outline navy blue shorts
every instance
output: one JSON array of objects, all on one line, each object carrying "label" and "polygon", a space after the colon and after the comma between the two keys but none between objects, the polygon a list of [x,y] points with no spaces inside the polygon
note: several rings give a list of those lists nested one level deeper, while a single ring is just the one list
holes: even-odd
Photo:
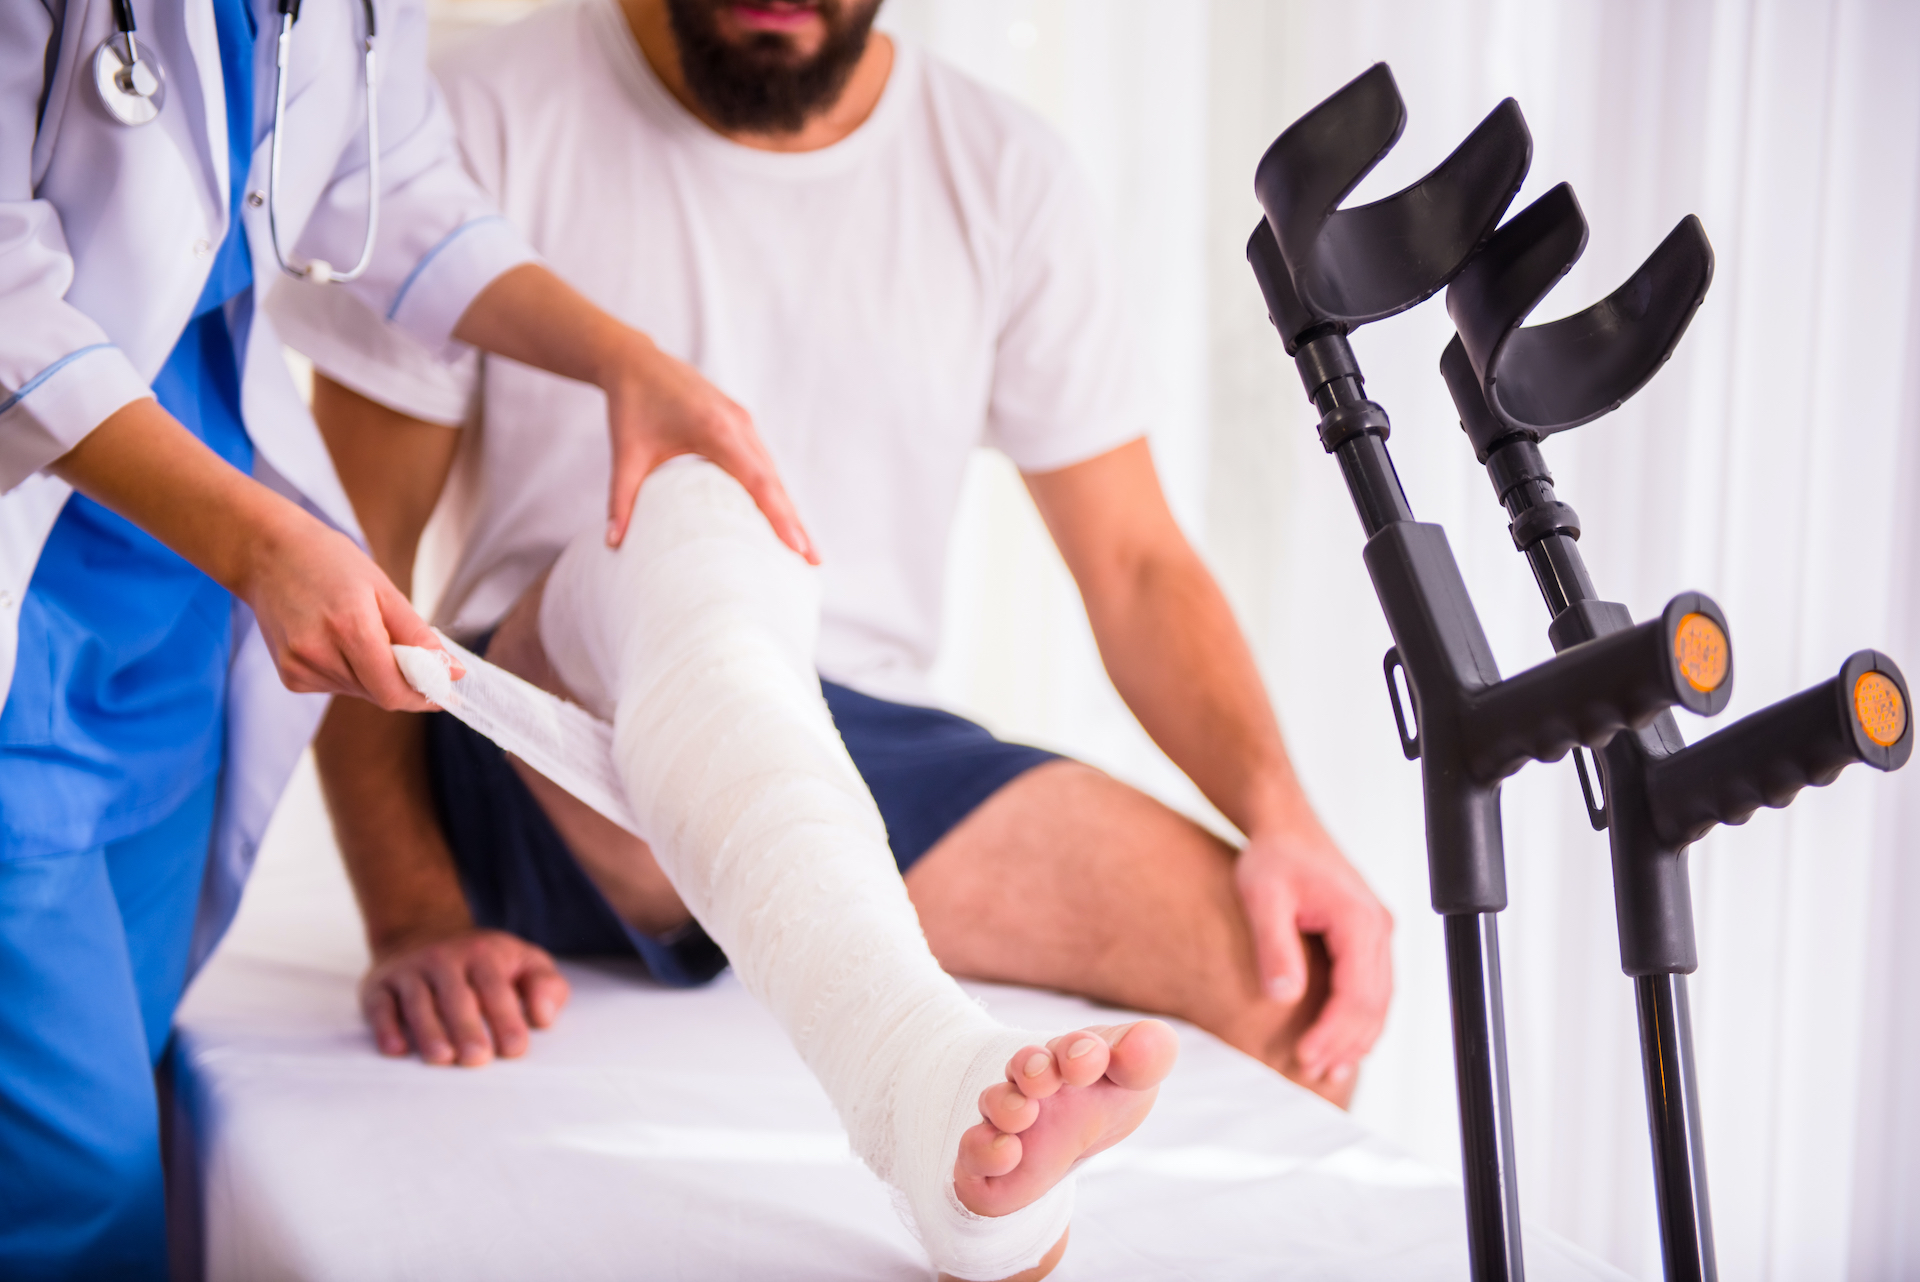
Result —
[{"label": "navy blue shorts", "polygon": [[[656,979],[673,987],[706,983],[726,967],[726,957],[695,921],[664,937],[646,936],[620,919],[578,863],[500,748],[444,712],[428,715],[429,774],[435,805],[476,925],[510,932],[560,956],[640,956]],[[970,720],[940,710],[883,701],[823,680],[822,687],[834,722],[883,815],[895,859],[902,874],[1001,786],[1057,755],[1038,748],[1001,741]]]}]

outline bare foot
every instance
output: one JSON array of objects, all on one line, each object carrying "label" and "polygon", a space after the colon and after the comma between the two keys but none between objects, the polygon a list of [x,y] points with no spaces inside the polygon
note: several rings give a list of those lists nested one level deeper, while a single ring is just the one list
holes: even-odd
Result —
[{"label": "bare foot", "polygon": [[[1171,1069],[1178,1054],[1177,1036],[1167,1024],[1152,1018],[1125,1025],[1091,1027],[1053,1039],[1045,1048],[1029,1046],[1016,1053],[1007,1066],[1007,1081],[987,1088],[980,1100],[983,1122],[963,1134],[955,1169],[955,1192],[962,1204],[979,1216],[1003,1216],[1033,1203],[1059,1182],[1077,1163],[1117,1143],[1135,1130],[1153,1106],[1159,1085]],[[1064,1237],[1038,1268],[1019,1277],[1044,1277],[1064,1252]]]}]

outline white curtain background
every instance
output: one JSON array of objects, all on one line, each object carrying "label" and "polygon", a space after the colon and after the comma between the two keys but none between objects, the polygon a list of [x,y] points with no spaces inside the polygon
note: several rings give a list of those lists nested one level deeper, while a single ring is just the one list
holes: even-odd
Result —
[{"label": "white curtain background", "polygon": [[[1035,107],[1071,140],[1105,200],[1151,380],[1155,453],[1180,519],[1223,578],[1258,653],[1306,784],[1333,831],[1397,916],[1398,999],[1354,1104],[1357,1115],[1439,1167],[1458,1165],[1441,934],[1427,899],[1416,767],[1399,756],[1379,671],[1388,636],[1360,562],[1360,529],[1243,261],[1255,161],[1278,130],[1376,59],[1391,62],[1411,111],[1405,137],[1355,198],[1395,191],[1434,164],[1504,95],[1518,97],[1535,135],[1534,171],[1514,208],[1563,179],[1573,182],[1593,227],[1588,253],[1535,319],[1577,311],[1618,284],[1684,213],[1701,215],[1719,257],[1714,287],[1674,361],[1623,411],[1547,444],[1562,495],[1584,516],[1583,550],[1602,594],[1646,617],[1684,588],[1707,591],[1729,612],[1738,660],[1730,720],[1833,674],[1850,651],[1872,645],[1920,667],[1920,8],[1910,0],[1211,0],[888,0],[881,22]],[[1920,1275],[1920,929],[1920,875],[1907,834],[1920,826],[1920,766],[1889,778],[1855,766],[1834,785],[1702,842],[1692,858],[1702,965],[1692,987],[1721,1275],[1734,1279],[1883,1281]],[[1644,1278],[1660,1275],[1631,986],[1619,972],[1605,837],[1589,831],[1570,764],[1529,767],[1505,791],[1511,906],[1502,923],[1523,1212]],[[1071,583],[1005,460],[981,454],[955,531],[941,694],[1004,733],[1072,751],[1217,826],[1223,823],[1145,737],[1105,680]],[[1548,657],[1544,610],[1436,374],[1449,325],[1438,301],[1356,337],[1373,394],[1394,416],[1393,452],[1417,516],[1444,523],[1506,672]],[[524,14],[532,0],[438,0],[439,35]],[[1693,739],[1713,724],[1682,718]]]},{"label": "white curtain background", "polygon": [[[1920,486],[1920,7],[1912,3],[1352,0],[1340,5],[1261,0],[889,0],[883,21],[1038,109],[1072,140],[1108,204],[1156,397],[1154,448],[1181,519],[1223,578],[1255,645],[1308,787],[1335,833],[1396,914],[1399,998],[1354,1106],[1364,1119],[1439,1166],[1458,1162],[1440,931],[1427,901],[1416,768],[1399,757],[1379,671],[1388,636],[1360,562],[1360,529],[1243,262],[1254,162],[1281,127],[1376,59],[1391,62],[1411,111],[1405,137],[1356,198],[1395,191],[1439,160],[1503,95],[1519,98],[1536,138],[1533,172],[1515,208],[1564,178],[1574,184],[1593,227],[1587,255],[1535,319],[1577,311],[1618,284],[1684,213],[1702,217],[1719,257],[1714,287],[1673,363],[1624,410],[1547,445],[1563,497],[1585,517],[1584,551],[1601,592],[1645,618],[1681,589],[1706,590],[1729,612],[1738,657],[1736,695],[1720,724],[1832,675],[1851,650],[1874,645],[1920,669],[1915,506]],[[1888,1280],[1920,1272],[1920,936],[1920,881],[1905,834],[1920,822],[1920,769],[1886,778],[1857,766],[1834,785],[1702,842],[1692,857],[1702,965],[1693,985],[1710,1179],[1723,1277]],[[1660,1276],[1631,987],[1619,970],[1605,838],[1588,829],[1570,764],[1528,768],[1505,792],[1512,907],[1502,922],[1523,1211],[1642,1277]],[[941,691],[1003,732],[1069,749],[1217,823],[1134,724],[1104,679],[1071,585],[1005,463],[982,456],[956,534]],[[1435,371],[1450,326],[1438,302],[1357,336],[1372,392],[1394,416],[1393,452],[1418,517],[1444,522],[1506,672],[1548,657],[1545,613]],[[1692,739],[1716,724],[1685,718]]]}]

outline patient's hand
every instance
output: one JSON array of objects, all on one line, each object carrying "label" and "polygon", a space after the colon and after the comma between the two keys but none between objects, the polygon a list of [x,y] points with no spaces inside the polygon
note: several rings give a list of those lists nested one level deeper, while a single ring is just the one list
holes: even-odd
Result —
[{"label": "patient's hand", "polygon": [[547,952],[509,933],[490,930],[470,930],[425,942],[409,941],[382,950],[360,985],[361,1006],[382,1055],[404,1056],[412,1047],[427,1064],[479,1067],[499,1057],[512,1058],[525,1053],[530,1043],[529,1027],[548,1028],[568,999],[571,989]]},{"label": "patient's hand", "polygon": [[1306,992],[1307,964],[1301,934],[1322,935],[1331,961],[1330,990],[1325,1006],[1298,1043],[1297,1057],[1307,1083],[1346,1089],[1361,1058],[1369,1051],[1382,1029],[1392,990],[1391,949],[1392,917],[1318,822],[1308,812],[1288,826],[1254,834],[1237,860],[1236,879],[1249,919],[1260,977],[1274,999],[1297,1002]]}]

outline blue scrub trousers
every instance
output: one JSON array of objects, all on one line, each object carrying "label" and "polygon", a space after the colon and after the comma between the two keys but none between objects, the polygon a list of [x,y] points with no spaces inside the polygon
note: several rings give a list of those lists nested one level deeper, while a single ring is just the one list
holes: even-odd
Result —
[{"label": "blue scrub trousers", "polygon": [[7,1282],[65,1279],[165,1280],[167,1256],[158,1109],[153,1071],[168,1042],[173,1012],[180,998],[214,810],[218,780],[210,779],[170,816],[136,835],[81,853],[0,861],[0,1148],[0,1262]]}]

